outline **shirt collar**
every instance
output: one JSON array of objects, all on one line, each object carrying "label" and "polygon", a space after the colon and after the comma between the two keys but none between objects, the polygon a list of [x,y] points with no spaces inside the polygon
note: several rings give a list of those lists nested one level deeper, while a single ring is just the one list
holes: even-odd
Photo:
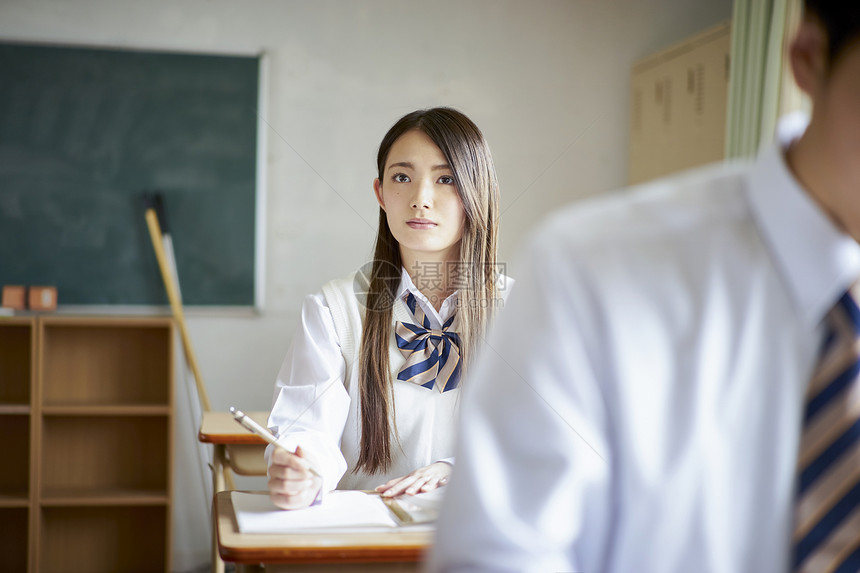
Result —
[{"label": "shirt collar", "polygon": [[455,291],[444,300],[438,312],[422,292],[418,290],[407,271],[403,266],[402,268],[401,279],[396,298],[401,300],[407,292],[412,293],[416,298],[426,316],[430,317],[431,325],[435,328],[439,328],[455,313],[457,306],[458,293]]},{"label": "shirt collar", "polygon": [[802,134],[808,122],[795,115],[783,118],[777,131],[778,143],[760,154],[749,175],[749,194],[751,206],[765,240],[775,257],[777,264],[802,315],[812,325],[817,325],[835,302],[860,276],[860,247],[854,239],[837,228],[824,212],[793,176],[786,163],[785,152],[794,140]]}]

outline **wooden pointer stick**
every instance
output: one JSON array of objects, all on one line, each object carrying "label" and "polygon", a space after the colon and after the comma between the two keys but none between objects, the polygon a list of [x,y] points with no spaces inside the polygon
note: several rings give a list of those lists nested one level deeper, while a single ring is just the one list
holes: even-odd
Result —
[{"label": "wooden pointer stick", "polygon": [[148,208],[145,215],[159,267],[161,272],[174,318],[179,327],[183,348],[190,368],[194,377],[202,407],[204,412],[210,412],[211,408],[207,392],[199,370],[188,332],[183,310],[173,278],[168,265],[167,257],[161,239],[161,233],[155,208]]}]

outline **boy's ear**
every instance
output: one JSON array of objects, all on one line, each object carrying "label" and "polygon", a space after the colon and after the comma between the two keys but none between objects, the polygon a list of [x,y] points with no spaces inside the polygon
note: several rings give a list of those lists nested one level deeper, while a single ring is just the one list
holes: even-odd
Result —
[{"label": "boy's ear", "polygon": [[792,69],[797,85],[814,100],[826,81],[828,70],[828,40],[826,31],[819,21],[814,18],[804,17],[801,22],[789,49],[789,56]]},{"label": "boy's ear", "polygon": [[373,184],[374,192],[377,200],[381,208],[385,211],[385,208],[382,190],[382,185],[379,178],[375,178]]}]

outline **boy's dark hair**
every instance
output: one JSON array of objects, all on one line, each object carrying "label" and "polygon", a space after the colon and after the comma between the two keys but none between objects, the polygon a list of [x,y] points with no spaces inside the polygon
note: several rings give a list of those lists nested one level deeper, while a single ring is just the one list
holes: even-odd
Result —
[{"label": "boy's dark hair", "polygon": [[860,4],[855,0],[804,0],[804,6],[807,13],[816,17],[823,25],[828,35],[828,59],[831,65],[836,61],[849,44],[860,40]]}]

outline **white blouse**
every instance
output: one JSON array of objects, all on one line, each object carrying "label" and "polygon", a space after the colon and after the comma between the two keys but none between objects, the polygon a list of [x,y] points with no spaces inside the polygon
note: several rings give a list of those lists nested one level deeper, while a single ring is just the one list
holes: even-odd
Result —
[{"label": "white blouse", "polygon": [[[334,489],[370,489],[418,468],[393,465],[391,473],[371,476],[351,472],[360,452],[360,407],[357,388],[347,388],[345,362],[331,309],[324,295],[320,293],[306,296],[302,309],[301,322],[277,377],[269,426],[284,446],[291,450],[300,445],[311,463],[321,473],[324,482],[323,491]],[[401,447],[403,451],[426,453],[427,464],[437,461],[453,462],[454,413],[459,389],[443,393],[431,391],[411,383],[397,381],[395,385],[395,410],[419,411],[422,418],[417,428],[403,431],[398,413],[398,441],[393,444],[393,448]],[[456,292],[444,299],[439,312],[415,286],[408,273],[403,269],[397,296],[400,300],[407,291],[413,294],[434,329],[439,329],[456,312],[458,296]],[[446,455],[431,457],[440,451],[446,451]],[[267,461],[271,446],[266,453]]]}]

